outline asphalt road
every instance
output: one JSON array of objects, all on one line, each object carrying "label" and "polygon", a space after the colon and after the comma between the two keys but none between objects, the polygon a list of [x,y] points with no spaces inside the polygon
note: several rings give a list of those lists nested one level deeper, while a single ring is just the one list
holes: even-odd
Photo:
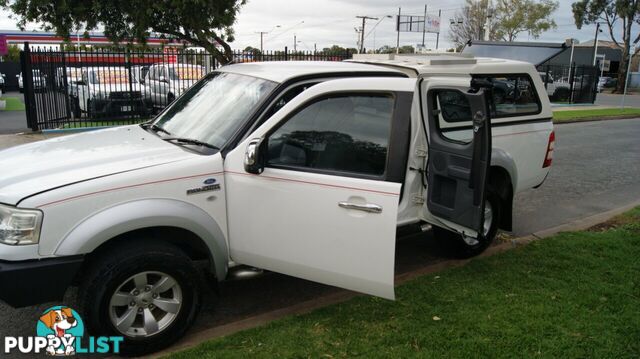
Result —
[{"label": "asphalt road", "polygon": [[[515,234],[523,235],[628,204],[640,198],[640,119],[560,125],[556,127],[556,149],[553,169],[548,179],[540,189],[524,191],[515,198]],[[220,299],[214,303],[211,293],[206,294],[203,308],[191,333],[295,304],[337,291],[338,289],[278,274],[272,273],[249,280],[223,283],[219,291]],[[396,251],[396,273],[403,273],[447,259],[442,256],[429,233],[399,239]],[[33,335],[37,319],[43,310],[57,303],[15,310],[0,303],[0,337],[6,336]],[[70,290],[64,303],[73,307],[73,291]]]},{"label": "asphalt road", "polygon": [[[0,134],[20,133],[21,132],[29,131],[27,124],[25,111],[0,111]],[[16,92],[8,92],[1,95],[4,97],[13,97],[21,99],[23,102],[23,94]]]}]

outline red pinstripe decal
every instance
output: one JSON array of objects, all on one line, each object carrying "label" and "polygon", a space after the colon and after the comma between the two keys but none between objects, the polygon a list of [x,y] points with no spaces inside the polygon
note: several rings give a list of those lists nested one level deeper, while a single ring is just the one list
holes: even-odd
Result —
[{"label": "red pinstripe decal", "polygon": [[264,174],[257,175],[246,173],[230,171],[225,171],[225,173],[229,173],[237,175],[248,176],[256,176],[261,178],[265,178],[269,179],[276,180],[306,184],[317,185],[325,187],[348,189],[382,194],[394,196],[398,196],[398,193],[380,191],[362,188],[353,187],[337,185],[315,182],[299,180],[270,176],[262,175]]},{"label": "red pinstripe decal", "polygon": [[119,187],[112,188],[88,193],[74,196],[50,202],[38,206],[35,208],[40,208],[65,202],[71,201],[76,199],[104,193],[156,184],[207,176],[217,175],[225,173],[246,176],[257,176],[264,178],[275,180],[321,186],[326,187],[346,189],[382,194],[385,195],[398,196],[398,193],[380,191],[362,188],[329,184],[323,183],[299,180],[263,175],[255,175],[246,173],[230,171],[221,172],[207,173],[168,179],[154,181]]},{"label": "red pinstripe decal", "polygon": [[154,181],[131,185],[112,188],[88,193],[80,195],[74,196],[51,202],[40,205],[35,208],[40,208],[51,205],[69,201],[76,199],[93,195],[125,189],[138,187],[168,182],[194,178],[208,176],[223,174],[225,172],[215,172],[213,173],[207,173],[195,175],[174,178]]},{"label": "red pinstripe decal", "polygon": [[543,129],[539,130],[535,130],[527,131],[512,133],[508,133],[497,135],[493,135],[493,137],[509,136],[523,134],[530,133],[541,132],[550,131],[547,129]]}]

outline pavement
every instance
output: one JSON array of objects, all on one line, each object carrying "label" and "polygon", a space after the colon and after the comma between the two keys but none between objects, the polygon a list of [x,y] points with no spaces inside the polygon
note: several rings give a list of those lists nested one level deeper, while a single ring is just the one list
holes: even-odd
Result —
[{"label": "pavement", "polygon": [[[27,125],[26,116],[24,111],[10,111],[0,110],[0,134],[8,134],[24,132],[30,130]],[[23,101],[24,99],[22,94],[18,92],[6,92],[8,93],[3,93],[2,97],[12,97],[19,98]]]},{"label": "pavement", "polygon": [[[541,188],[520,193],[516,197],[514,207],[514,234],[520,237],[543,232],[551,228],[631,204],[640,199],[640,162],[637,157],[640,152],[640,119],[632,119],[557,125],[556,130],[556,148],[553,168],[550,175]],[[220,286],[218,302],[214,301],[211,293],[205,294],[203,308],[187,338],[207,337],[215,328],[228,326],[260,316],[269,318],[270,314],[292,307],[301,306],[320,297],[340,297],[344,290],[274,273],[269,273],[264,276],[248,280],[225,282]],[[429,232],[399,239],[396,248],[396,274],[400,276],[451,262],[440,251]],[[36,320],[43,310],[54,305],[50,303],[28,308],[12,309],[0,303],[0,338],[6,335],[21,336],[33,335]],[[74,307],[73,289],[67,293],[64,303]],[[39,137],[14,136],[16,142],[29,142]],[[0,143],[6,140],[8,136],[0,136]]]}]

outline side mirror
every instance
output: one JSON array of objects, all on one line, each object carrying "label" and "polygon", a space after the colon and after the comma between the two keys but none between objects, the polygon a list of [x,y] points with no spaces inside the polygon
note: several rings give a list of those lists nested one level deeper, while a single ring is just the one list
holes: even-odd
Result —
[{"label": "side mirror", "polygon": [[159,78],[160,83],[161,82],[168,83],[167,79],[165,78],[167,77],[161,76]]},{"label": "side mirror", "polygon": [[244,167],[246,172],[254,174],[259,174],[263,172],[264,168],[264,151],[263,144],[265,143],[261,137],[257,139],[252,139],[247,146],[245,153],[244,162]]}]

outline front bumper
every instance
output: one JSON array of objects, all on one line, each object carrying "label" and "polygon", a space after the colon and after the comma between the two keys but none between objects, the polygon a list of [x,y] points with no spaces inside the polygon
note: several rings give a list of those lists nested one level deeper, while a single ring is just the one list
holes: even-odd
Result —
[{"label": "front bumper", "polygon": [[95,114],[101,116],[109,115],[113,116],[137,114],[141,114],[146,113],[148,106],[142,98],[137,99],[96,99],[92,101],[95,103]]},{"label": "front bumper", "polygon": [[15,261],[0,261],[0,299],[15,308],[29,306],[57,300],[61,300],[84,261],[84,256],[73,256],[69,257],[51,258],[39,260]]}]

